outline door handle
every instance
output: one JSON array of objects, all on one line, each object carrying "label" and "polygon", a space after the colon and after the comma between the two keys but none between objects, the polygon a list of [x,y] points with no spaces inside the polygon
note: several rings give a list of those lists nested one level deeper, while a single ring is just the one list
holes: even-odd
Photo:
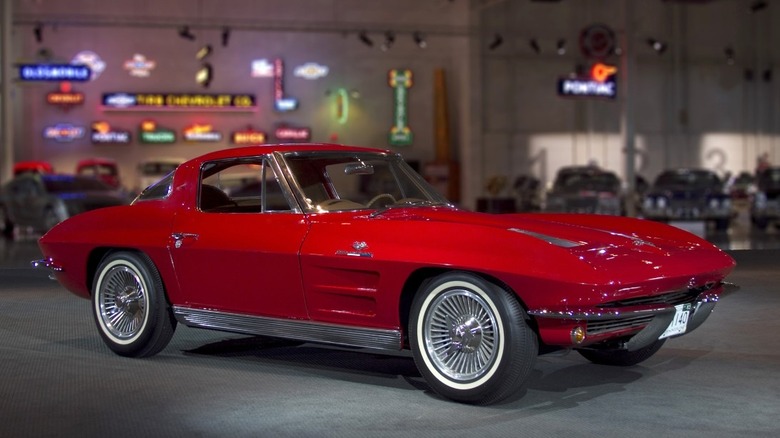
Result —
[{"label": "door handle", "polygon": [[173,238],[175,248],[179,248],[183,245],[183,241],[188,238],[197,240],[200,235],[193,233],[174,233],[170,236]]}]

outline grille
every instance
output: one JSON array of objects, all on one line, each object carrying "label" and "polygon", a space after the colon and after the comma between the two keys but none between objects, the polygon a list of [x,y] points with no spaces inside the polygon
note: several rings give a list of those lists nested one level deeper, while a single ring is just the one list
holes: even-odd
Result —
[{"label": "grille", "polygon": [[606,332],[621,330],[627,330],[634,329],[639,330],[645,327],[653,318],[652,314],[638,317],[615,319],[610,320],[594,321],[588,322],[586,333],[589,335],[593,335]]}]

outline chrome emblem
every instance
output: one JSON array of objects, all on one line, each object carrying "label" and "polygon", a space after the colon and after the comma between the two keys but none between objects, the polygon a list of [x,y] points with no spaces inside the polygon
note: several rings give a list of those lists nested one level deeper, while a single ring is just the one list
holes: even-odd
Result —
[{"label": "chrome emblem", "polygon": [[364,241],[357,241],[353,242],[352,247],[355,251],[361,251],[367,249],[368,247],[367,243]]}]

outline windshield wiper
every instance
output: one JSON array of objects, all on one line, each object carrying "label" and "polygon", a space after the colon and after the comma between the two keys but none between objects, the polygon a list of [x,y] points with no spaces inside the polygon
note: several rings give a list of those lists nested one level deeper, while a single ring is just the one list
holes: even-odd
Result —
[{"label": "windshield wiper", "polygon": [[389,210],[393,209],[411,207],[419,207],[441,205],[450,205],[445,203],[437,201],[418,199],[414,200],[411,199],[387,205],[371,213],[369,217],[373,218],[382,214]]}]

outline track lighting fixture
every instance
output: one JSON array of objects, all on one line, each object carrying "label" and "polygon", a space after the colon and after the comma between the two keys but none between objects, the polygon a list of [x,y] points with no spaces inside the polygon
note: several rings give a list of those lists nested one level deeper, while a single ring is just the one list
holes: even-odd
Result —
[{"label": "track lighting fixture", "polygon": [[412,36],[415,43],[419,48],[425,48],[427,47],[427,43],[424,37],[419,31],[415,31]]},{"label": "track lighting fixture", "polygon": [[490,50],[494,50],[496,49],[503,44],[503,38],[501,34],[497,33],[496,33],[493,38],[491,42],[489,43],[488,48]]},{"label": "track lighting fixture", "polygon": [[734,49],[730,46],[729,46],[724,49],[724,53],[726,57],[727,64],[730,65],[734,65],[735,61],[735,54]]},{"label": "track lighting fixture", "polygon": [[564,39],[558,39],[556,46],[556,51],[558,55],[562,55],[566,54],[566,40]]},{"label": "track lighting fixture", "polygon": [[757,12],[767,8],[768,7],[768,3],[766,1],[760,0],[759,1],[755,1],[751,4],[750,9],[753,12]]},{"label": "track lighting fixture", "polygon": [[221,38],[221,42],[223,47],[227,47],[228,46],[231,34],[231,30],[229,27],[225,27],[222,29]]},{"label": "track lighting fixture", "polygon": [[41,43],[43,42],[43,24],[41,23],[37,23],[34,28],[33,31],[35,38],[36,42],[40,44]]},{"label": "track lighting fixture", "polygon": [[191,33],[189,26],[185,25],[179,29],[179,35],[181,38],[186,39],[192,41],[196,39],[195,35]]},{"label": "track lighting fixture", "polygon": [[213,79],[213,66],[209,63],[204,63],[201,67],[196,73],[195,79],[198,84],[205,88],[209,87],[211,82]]},{"label": "track lighting fixture", "polygon": [[646,41],[649,46],[660,55],[664,53],[665,52],[667,48],[667,44],[661,41],[657,40],[653,38],[648,38]]},{"label": "track lighting fixture", "polygon": [[366,31],[361,31],[358,36],[360,41],[364,44],[369,47],[373,47],[374,44],[370,37],[368,36]]},{"label": "track lighting fixture", "polygon": [[203,60],[209,56],[212,53],[213,49],[211,45],[207,44],[203,46],[196,52],[196,60]]},{"label": "track lighting fixture", "polygon": [[533,38],[529,40],[529,45],[533,51],[537,54],[541,54],[541,50],[538,42],[536,38]]},{"label": "track lighting fixture", "polygon": [[390,49],[393,45],[395,41],[395,36],[394,32],[390,31],[386,31],[385,34],[385,40],[380,47],[382,51],[386,51]]}]

